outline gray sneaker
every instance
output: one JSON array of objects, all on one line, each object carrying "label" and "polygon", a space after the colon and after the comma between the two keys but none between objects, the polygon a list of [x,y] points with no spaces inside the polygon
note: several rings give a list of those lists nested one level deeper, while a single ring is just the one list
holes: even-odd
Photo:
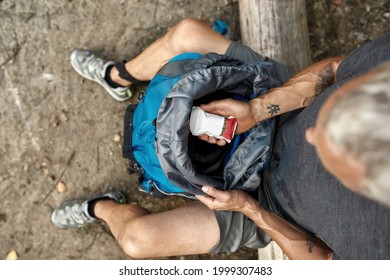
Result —
[{"label": "gray sneaker", "polygon": [[122,193],[118,191],[114,191],[102,195],[96,196],[86,200],[73,200],[65,203],[54,210],[51,216],[51,220],[56,227],[63,228],[74,228],[86,226],[86,225],[100,221],[100,220],[94,217],[90,214],[88,209],[89,203],[97,199],[103,199],[108,198],[113,200],[120,204],[126,204],[126,197]]},{"label": "gray sneaker", "polygon": [[127,100],[132,97],[132,92],[130,87],[122,87],[114,88],[110,86],[104,78],[107,68],[112,65],[115,65],[115,62],[111,61],[105,61],[90,51],[82,49],[76,49],[71,52],[70,61],[72,66],[78,74],[85,78],[89,80],[94,81],[101,85],[113,98],[118,101],[123,101]]}]

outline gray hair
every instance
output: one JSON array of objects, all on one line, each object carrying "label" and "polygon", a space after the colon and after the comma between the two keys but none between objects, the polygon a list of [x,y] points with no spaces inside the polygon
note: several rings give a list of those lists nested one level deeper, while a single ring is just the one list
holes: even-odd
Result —
[{"label": "gray hair", "polygon": [[390,61],[383,64],[378,68],[379,72],[366,82],[349,93],[340,96],[340,98],[331,108],[324,126],[329,136],[337,146],[343,149],[365,165],[366,171],[366,182],[364,187],[365,195],[390,207]]}]

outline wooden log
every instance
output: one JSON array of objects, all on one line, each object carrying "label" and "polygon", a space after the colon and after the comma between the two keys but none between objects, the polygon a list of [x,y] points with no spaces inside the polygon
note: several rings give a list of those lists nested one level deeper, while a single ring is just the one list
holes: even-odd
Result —
[{"label": "wooden log", "polygon": [[312,64],[308,32],[305,0],[239,0],[240,21],[241,35],[242,43],[250,47],[259,53],[270,58],[277,60],[288,66],[290,77],[306,67]]},{"label": "wooden log", "polygon": [[[308,32],[305,0],[239,0],[240,21],[241,35],[242,43],[250,47],[257,52],[263,55],[283,63],[288,67],[289,75],[292,76],[312,64]],[[259,259],[288,259],[287,257],[276,243],[272,241],[267,247],[258,250]]]}]

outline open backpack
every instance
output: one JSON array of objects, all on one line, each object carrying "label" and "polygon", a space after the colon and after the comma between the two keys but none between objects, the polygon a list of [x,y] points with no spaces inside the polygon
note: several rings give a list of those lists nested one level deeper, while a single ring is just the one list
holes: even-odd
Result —
[{"label": "open backpack", "polygon": [[260,184],[262,171],[266,166],[269,160],[275,123],[273,119],[263,121],[244,134],[236,135],[230,143],[222,146],[207,143],[191,135],[189,127],[190,112],[193,106],[208,103],[213,100],[228,98],[233,98],[246,102],[281,84],[274,64],[266,61],[247,63],[226,56],[213,53],[202,55],[195,53],[184,53],[173,58],[155,75],[144,92],[140,95],[138,104],[130,104],[126,109],[124,127],[123,157],[130,160],[129,172],[138,174],[141,190],[156,196],[177,195],[193,198],[195,194],[203,194],[200,188],[204,185],[210,185],[223,190],[238,189],[249,191],[255,190]]}]

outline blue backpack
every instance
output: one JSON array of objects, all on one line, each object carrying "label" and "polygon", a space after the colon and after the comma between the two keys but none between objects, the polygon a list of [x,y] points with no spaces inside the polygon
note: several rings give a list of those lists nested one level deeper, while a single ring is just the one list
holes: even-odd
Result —
[{"label": "blue backpack", "polygon": [[211,53],[204,55],[196,53],[185,53],[175,57],[162,67],[139,97],[138,104],[131,104],[126,108],[124,127],[123,157],[130,160],[129,172],[138,174],[141,190],[158,197],[169,195],[176,195],[194,198],[194,194],[203,194],[200,187],[207,184],[224,190],[231,189],[255,190],[260,185],[260,174],[266,165],[269,159],[275,120],[264,121],[245,134],[235,136],[232,142],[222,147],[202,141],[190,134],[189,127],[189,117],[192,106],[210,102],[215,99],[232,98],[247,101],[281,84],[273,63],[261,61],[257,63],[247,63],[222,55]]}]

